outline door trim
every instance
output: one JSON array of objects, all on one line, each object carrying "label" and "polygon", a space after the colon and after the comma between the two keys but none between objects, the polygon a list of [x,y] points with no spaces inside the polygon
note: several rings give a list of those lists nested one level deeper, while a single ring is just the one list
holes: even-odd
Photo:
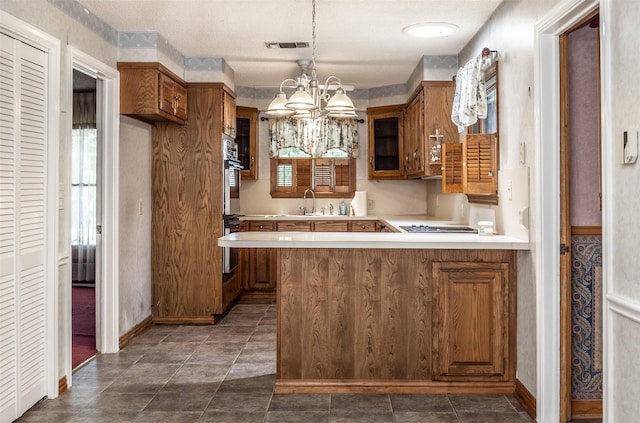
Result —
[{"label": "door trim", "polygon": [[[602,417],[602,404],[601,400],[574,401],[572,397],[572,310],[573,306],[572,301],[573,288],[572,283],[572,236],[576,232],[601,234],[601,227],[578,228],[574,229],[571,225],[571,203],[570,199],[571,173],[571,135],[569,129],[569,113],[573,106],[569,102],[569,89],[570,79],[568,62],[569,58],[569,34],[581,28],[599,14],[599,9],[597,8],[581,19],[559,37],[560,43],[560,97],[561,111],[560,160],[561,169],[560,190],[561,198],[560,233],[561,243],[570,247],[568,253],[560,256],[560,314],[561,318],[560,341],[560,423],[566,422],[575,418],[587,418]],[[599,139],[602,131],[599,124]],[[601,172],[600,166],[597,172]],[[600,56],[598,52],[598,61]]]},{"label": "door trim", "polygon": [[[111,353],[119,351],[119,280],[118,276],[119,214],[119,72],[72,46],[67,47],[67,88],[66,109],[70,111],[73,105],[73,69],[78,70],[98,79],[98,91],[102,87],[101,93],[97,93],[96,98],[102,103],[97,105],[97,110],[102,113],[102,130],[101,203],[102,223],[101,248],[99,262],[96,292],[96,348],[101,353]],[[68,306],[64,311],[66,318],[65,325],[71,334],[71,298],[69,294],[64,301]],[[66,134],[71,139],[72,113],[67,113],[66,126]],[[67,377],[71,376],[71,359],[67,364]],[[71,350],[71,335],[67,340],[67,347]],[[70,210],[70,195],[67,201]],[[68,386],[72,386],[71,379]]]},{"label": "door trim", "polygon": [[537,143],[535,155],[536,161],[534,203],[538,205],[535,225],[538,257],[536,264],[537,354],[537,413],[539,423],[559,422],[560,415],[560,292],[558,285],[560,270],[559,258],[560,254],[560,160],[559,153],[560,137],[559,36],[598,7],[599,0],[572,0],[559,3],[535,24],[534,67],[535,121]]}]

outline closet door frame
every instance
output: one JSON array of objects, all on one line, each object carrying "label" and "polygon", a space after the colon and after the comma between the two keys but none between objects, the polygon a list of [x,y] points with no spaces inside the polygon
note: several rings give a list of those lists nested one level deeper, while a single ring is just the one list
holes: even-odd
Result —
[{"label": "closet door frame", "polygon": [[[67,86],[73,87],[73,69],[79,70],[98,80],[96,97],[98,118],[101,122],[101,164],[99,168],[101,184],[101,197],[98,201],[103,205],[100,207],[102,231],[99,250],[100,256],[96,261],[101,264],[95,269],[101,273],[97,276],[96,299],[97,324],[96,329],[96,348],[101,353],[113,353],[119,351],[119,280],[118,276],[119,180],[119,76],[119,72],[72,46],[67,46]],[[64,311],[69,333],[68,339],[68,347],[71,352],[71,295],[70,290],[66,296],[69,307]],[[70,87],[67,92],[67,110],[72,110],[74,96]],[[68,112],[66,122],[67,127],[66,134],[70,139],[72,128],[72,115]],[[67,373],[69,381],[71,374],[71,360],[69,357]],[[71,286],[71,273],[69,277],[67,286]],[[67,201],[70,208],[71,198],[69,194]],[[71,256],[69,241],[67,254]]]},{"label": "closet door frame", "polygon": [[[0,32],[43,51],[47,54],[47,73],[46,78],[47,90],[45,155],[46,159],[45,202],[45,256],[44,261],[45,329],[45,390],[48,398],[54,398],[58,396],[58,383],[59,367],[58,363],[59,339],[58,329],[59,315],[57,304],[59,281],[58,273],[59,267],[57,252],[57,248],[59,236],[59,227],[58,223],[59,213],[58,167],[59,161],[59,123],[60,102],[59,98],[60,74],[60,41],[36,28],[0,10]],[[22,414],[34,404],[22,404],[18,403],[18,415]]]}]

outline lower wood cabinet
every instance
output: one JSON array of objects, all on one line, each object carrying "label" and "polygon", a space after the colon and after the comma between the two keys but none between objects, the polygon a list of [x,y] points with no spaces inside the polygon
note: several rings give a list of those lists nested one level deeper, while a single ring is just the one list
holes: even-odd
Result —
[{"label": "lower wood cabinet", "polygon": [[297,232],[309,232],[313,231],[313,222],[309,221],[279,221],[275,223],[278,232],[294,231]]},{"label": "lower wood cabinet", "polygon": [[508,250],[378,249],[283,249],[279,250],[278,311],[279,324],[276,383],[276,393],[374,392],[379,393],[515,393],[516,347],[516,252]]},{"label": "lower wood cabinet", "polygon": [[350,224],[350,230],[353,232],[378,232],[377,227],[376,225],[377,221],[351,221]]},{"label": "lower wood cabinet", "polygon": [[349,222],[345,221],[324,221],[320,222],[314,222],[314,232],[349,232]]},{"label": "lower wood cabinet", "polygon": [[[324,232],[394,232],[384,224],[376,220],[341,220],[295,220],[287,221],[279,220],[275,221],[249,220],[243,222],[243,231],[267,231]],[[275,291],[277,284],[277,249],[256,248],[254,249],[242,249],[240,253],[240,272],[242,280],[242,285],[245,291]]]},{"label": "lower wood cabinet", "polygon": [[248,254],[248,275],[246,288],[250,290],[275,290],[277,278],[277,250],[264,248],[250,249],[246,250]]},{"label": "lower wood cabinet", "polygon": [[456,262],[434,262],[432,268],[435,304],[433,316],[433,352],[433,379],[443,381],[506,381],[513,377],[508,366],[513,348],[510,344],[510,339],[515,342],[515,336],[510,336],[509,329],[515,316],[510,300],[513,295],[509,291],[512,268],[509,263]]},{"label": "lower wood cabinet", "polygon": [[[241,259],[241,271],[244,289],[250,291],[275,291],[277,278],[277,250],[268,248],[257,248],[255,249],[242,249],[240,253]],[[244,230],[253,231],[275,231],[275,222],[247,221],[244,224]]]}]

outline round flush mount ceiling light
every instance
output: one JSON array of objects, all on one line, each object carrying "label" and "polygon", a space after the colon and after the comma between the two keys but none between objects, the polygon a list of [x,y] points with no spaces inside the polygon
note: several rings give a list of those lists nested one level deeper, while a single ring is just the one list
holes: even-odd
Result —
[{"label": "round flush mount ceiling light", "polygon": [[422,23],[409,26],[403,29],[404,32],[412,36],[420,38],[432,38],[448,36],[458,31],[459,27],[453,24],[438,22],[432,22],[430,23]]}]

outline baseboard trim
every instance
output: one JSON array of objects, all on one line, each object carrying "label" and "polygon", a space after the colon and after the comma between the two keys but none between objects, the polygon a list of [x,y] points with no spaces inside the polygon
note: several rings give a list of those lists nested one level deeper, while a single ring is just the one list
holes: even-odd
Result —
[{"label": "baseboard trim", "polygon": [[210,315],[212,316],[200,317],[153,317],[152,320],[153,323],[161,324],[176,325],[184,324],[203,325],[211,325],[217,323],[219,319],[218,318],[219,315]]},{"label": "baseboard trim", "polygon": [[152,326],[153,322],[152,316],[149,316],[131,330],[119,338],[119,348],[121,349],[125,347],[133,338],[142,333]]},{"label": "baseboard trim", "polygon": [[261,291],[255,290],[257,291],[243,291],[240,296],[240,299],[244,301],[251,301],[255,300],[255,302],[260,302],[260,300],[265,300],[264,302],[276,301],[276,290],[265,290]]},{"label": "baseboard trim", "polygon": [[275,389],[275,394],[351,394],[360,393],[383,394],[514,394],[514,382],[453,382],[397,380],[322,380],[276,380]]},{"label": "baseboard trim", "polygon": [[571,400],[571,409],[572,419],[593,419],[602,418],[602,400]]},{"label": "baseboard trim", "polygon": [[536,399],[524,385],[516,378],[515,385],[515,397],[520,403],[528,414],[534,421],[536,418]]},{"label": "baseboard trim", "polygon": [[65,376],[59,380],[58,392],[58,396],[59,395],[65,392],[68,388],[67,381],[67,377]]}]

